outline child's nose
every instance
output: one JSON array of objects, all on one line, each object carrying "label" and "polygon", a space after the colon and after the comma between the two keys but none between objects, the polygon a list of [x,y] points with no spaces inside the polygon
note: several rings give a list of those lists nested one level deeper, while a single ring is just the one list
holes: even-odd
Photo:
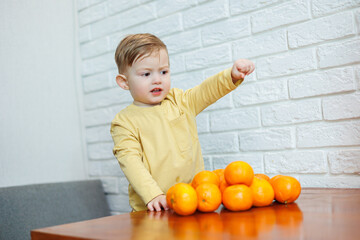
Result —
[{"label": "child's nose", "polygon": [[153,80],[153,84],[160,84],[161,82],[161,76],[159,74],[155,74]]}]

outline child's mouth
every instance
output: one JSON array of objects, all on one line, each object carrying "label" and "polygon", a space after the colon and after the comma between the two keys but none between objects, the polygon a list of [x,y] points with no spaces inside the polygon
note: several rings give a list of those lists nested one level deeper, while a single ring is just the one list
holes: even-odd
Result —
[{"label": "child's mouth", "polygon": [[160,95],[162,91],[162,89],[158,88],[156,88],[151,91],[153,95]]}]

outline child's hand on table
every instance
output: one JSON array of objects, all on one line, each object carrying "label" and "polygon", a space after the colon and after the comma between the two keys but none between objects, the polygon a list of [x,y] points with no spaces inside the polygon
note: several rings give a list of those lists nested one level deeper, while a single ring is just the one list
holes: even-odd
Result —
[{"label": "child's hand on table", "polygon": [[231,73],[231,76],[234,84],[235,83],[239,80],[245,78],[245,76],[250,74],[254,71],[255,67],[254,63],[252,61],[245,59],[238,59],[238,60],[234,62]]},{"label": "child's hand on table", "polygon": [[169,210],[169,208],[167,204],[166,197],[167,196],[163,195],[164,194],[160,195],[151,200],[147,205],[148,210],[151,211],[161,211],[162,209],[167,210]]}]

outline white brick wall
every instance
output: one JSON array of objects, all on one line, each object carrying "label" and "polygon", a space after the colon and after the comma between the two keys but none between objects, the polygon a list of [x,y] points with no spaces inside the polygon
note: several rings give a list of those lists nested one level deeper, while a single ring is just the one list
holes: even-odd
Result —
[{"label": "white brick wall", "polygon": [[230,161],[241,160],[249,162],[256,172],[272,176],[280,173],[296,176],[304,187],[360,187],[360,0],[245,0],[241,1],[233,0],[136,0],[132,1],[114,0],[78,0],[79,38],[81,54],[86,133],[90,177],[102,179],[113,214],[129,211],[127,192],[127,181],[112,154],[112,142],[109,132],[110,123],[115,114],[131,102],[131,95],[115,85],[116,66],[114,62],[114,51],[118,43],[127,33],[150,32],[157,35],[167,44],[170,54],[172,77],[172,86],[186,89],[194,86],[213,74],[232,65],[236,58],[249,58],[255,62],[256,70],[240,87],[211,106],[198,116],[198,128],[206,169],[224,168]]}]

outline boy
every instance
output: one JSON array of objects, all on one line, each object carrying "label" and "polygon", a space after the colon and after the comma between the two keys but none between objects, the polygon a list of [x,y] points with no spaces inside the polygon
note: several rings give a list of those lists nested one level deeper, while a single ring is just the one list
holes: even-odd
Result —
[{"label": "boy", "polygon": [[116,50],[115,57],[119,72],[116,78],[117,84],[125,90],[129,90],[134,100],[132,104],[118,113],[111,124],[111,132],[114,142],[113,152],[129,182],[129,201],[133,211],[147,210],[154,211],[168,210],[165,193],[173,185],[179,182],[190,183],[195,174],[204,169],[204,165],[196,127],[196,115],[208,106],[236,88],[243,80],[245,76],[253,72],[255,66],[250,60],[241,59],[235,62],[233,67],[207,79],[199,85],[191,89],[185,91],[178,89],[170,89],[170,67],[167,49],[164,43],[155,36],[148,34],[136,34],[128,36],[121,41]]}]

